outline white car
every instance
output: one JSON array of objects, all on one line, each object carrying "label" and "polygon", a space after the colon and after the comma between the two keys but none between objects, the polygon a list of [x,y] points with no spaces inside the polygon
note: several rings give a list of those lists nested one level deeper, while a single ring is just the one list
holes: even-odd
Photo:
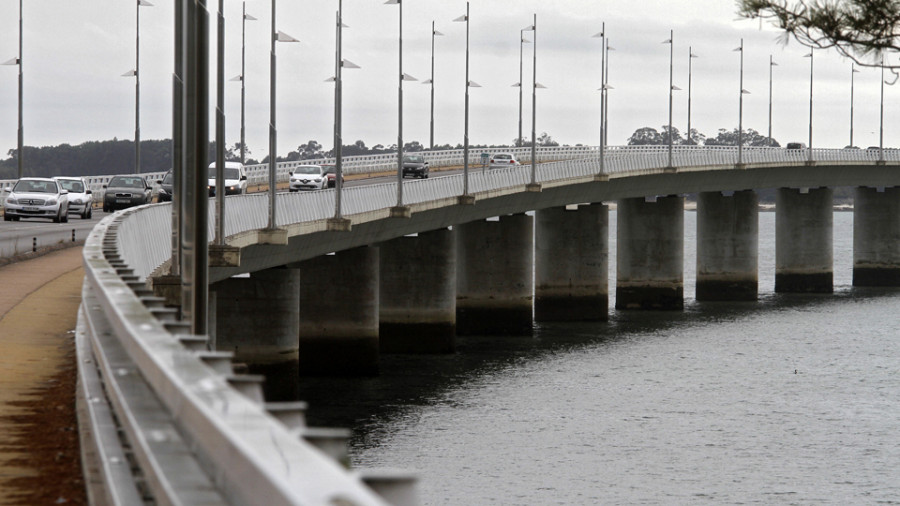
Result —
[{"label": "white car", "polygon": [[[225,195],[242,194],[246,194],[248,182],[244,167],[240,162],[226,161],[224,168],[224,181]],[[208,184],[209,196],[214,196],[216,189],[216,162],[209,164],[208,173]]]},{"label": "white car", "polygon": [[68,190],[68,213],[77,215],[84,219],[88,219],[92,217],[92,205],[93,199],[92,192],[83,178],[77,177],[57,176],[53,178],[59,182],[63,189]]},{"label": "white car", "polygon": [[68,221],[68,191],[63,188],[57,180],[50,178],[38,178],[31,177],[20,179],[15,185],[4,201],[4,221],[17,221],[21,218],[48,218],[57,223]]},{"label": "white car", "polygon": [[329,187],[328,178],[325,167],[318,165],[302,165],[294,168],[290,173],[290,182],[289,191],[293,192],[301,190],[319,190]]},{"label": "white car", "polygon": [[514,154],[510,153],[496,153],[490,156],[490,168],[511,167],[521,165],[516,159]]}]

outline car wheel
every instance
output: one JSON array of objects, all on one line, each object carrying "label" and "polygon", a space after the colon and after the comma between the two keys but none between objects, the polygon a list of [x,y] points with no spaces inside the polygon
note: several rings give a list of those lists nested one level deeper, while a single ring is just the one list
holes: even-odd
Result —
[{"label": "car wheel", "polygon": [[4,221],[12,221],[12,216],[5,214],[4,215]]},{"label": "car wheel", "polygon": [[60,220],[63,223],[67,223],[68,221],[68,212],[66,211],[63,215]]},{"label": "car wheel", "polygon": [[60,223],[62,219],[62,215],[61,210],[59,210],[53,220],[54,223]]}]

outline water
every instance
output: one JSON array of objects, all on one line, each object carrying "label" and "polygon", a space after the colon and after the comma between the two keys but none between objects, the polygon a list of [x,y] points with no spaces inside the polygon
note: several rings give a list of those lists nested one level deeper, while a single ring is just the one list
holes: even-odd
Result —
[{"label": "water", "polygon": [[[358,467],[396,467],[418,471],[423,505],[655,504],[900,504],[900,345],[893,317],[900,302],[900,291],[851,289],[852,213],[835,213],[835,294],[827,296],[774,295],[774,213],[760,213],[760,302],[705,304],[687,298],[685,312],[611,312],[609,323],[540,325],[532,337],[473,337],[459,340],[459,353],[448,356],[384,356],[381,377],[361,379],[301,379],[296,395],[310,402],[310,424],[353,427],[352,462]],[[692,296],[695,265],[695,213],[685,212],[685,296]],[[615,213],[610,214],[611,253],[615,251]],[[614,292],[614,261],[612,257],[610,289]]]}]

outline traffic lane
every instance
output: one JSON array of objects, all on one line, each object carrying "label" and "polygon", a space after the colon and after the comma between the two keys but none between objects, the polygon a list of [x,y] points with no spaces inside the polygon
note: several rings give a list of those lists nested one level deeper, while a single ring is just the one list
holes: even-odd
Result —
[{"label": "traffic lane", "polygon": [[84,241],[94,227],[105,214],[95,209],[92,219],[83,219],[71,216],[68,223],[55,223],[51,221],[34,218],[27,218],[16,221],[0,221],[0,258],[7,258],[48,248],[59,247],[69,243],[80,243]]}]

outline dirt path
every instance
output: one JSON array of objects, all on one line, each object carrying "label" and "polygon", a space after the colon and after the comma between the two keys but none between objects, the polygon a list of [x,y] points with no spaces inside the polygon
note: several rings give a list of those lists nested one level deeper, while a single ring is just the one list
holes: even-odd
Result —
[{"label": "dirt path", "polygon": [[81,470],[74,402],[75,380],[74,333],[83,277],[81,248],[70,248],[30,260],[0,267],[0,504],[21,505],[50,504],[87,504]]}]

